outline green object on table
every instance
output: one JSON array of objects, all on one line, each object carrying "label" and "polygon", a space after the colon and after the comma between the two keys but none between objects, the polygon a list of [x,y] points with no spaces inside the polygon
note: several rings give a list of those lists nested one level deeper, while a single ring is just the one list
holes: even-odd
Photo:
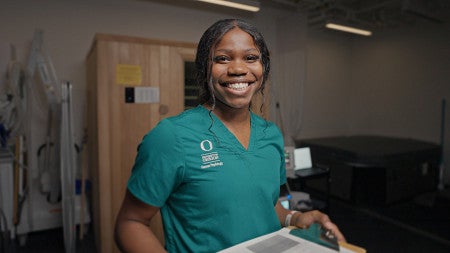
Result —
[{"label": "green object on table", "polygon": [[339,245],[335,236],[328,231],[322,228],[319,224],[315,223],[310,226],[310,227],[306,229],[297,228],[290,230],[290,234],[321,245],[330,248],[334,250],[339,251]]}]

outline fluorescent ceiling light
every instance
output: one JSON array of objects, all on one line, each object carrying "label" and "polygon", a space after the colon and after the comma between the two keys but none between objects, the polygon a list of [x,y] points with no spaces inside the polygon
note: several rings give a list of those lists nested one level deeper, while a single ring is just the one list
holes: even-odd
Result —
[{"label": "fluorescent ceiling light", "polygon": [[197,0],[200,1],[214,4],[235,8],[254,12],[258,12],[260,8],[259,6],[259,2],[248,0],[235,0],[231,1],[225,0]]},{"label": "fluorescent ceiling light", "polygon": [[347,26],[340,25],[332,23],[327,23],[326,26],[328,28],[346,32],[353,33],[365,36],[371,36],[372,34],[372,32],[367,30],[359,29]]}]

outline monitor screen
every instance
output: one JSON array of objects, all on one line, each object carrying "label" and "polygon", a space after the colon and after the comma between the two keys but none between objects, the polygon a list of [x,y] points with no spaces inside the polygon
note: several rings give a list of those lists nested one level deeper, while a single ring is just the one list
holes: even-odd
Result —
[{"label": "monitor screen", "polygon": [[312,166],[312,161],[311,157],[310,148],[309,147],[306,147],[302,148],[297,148],[294,150],[294,154],[295,170],[309,168],[313,167]]}]

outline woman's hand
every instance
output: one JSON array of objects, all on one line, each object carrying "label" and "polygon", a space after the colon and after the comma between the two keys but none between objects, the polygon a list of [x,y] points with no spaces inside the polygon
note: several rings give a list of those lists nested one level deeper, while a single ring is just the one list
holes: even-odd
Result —
[{"label": "woman's hand", "polygon": [[305,212],[297,212],[293,214],[291,224],[296,226],[300,228],[308,228],[311,224],[315,223],[319,223],[321,226],[327,230],[331,231],[336,237],[338,241],[346,241],[345,237],[343,235],[335,224],[331,222],[331,221],[327,215],[319,211],[315,210],[311,211]]}]

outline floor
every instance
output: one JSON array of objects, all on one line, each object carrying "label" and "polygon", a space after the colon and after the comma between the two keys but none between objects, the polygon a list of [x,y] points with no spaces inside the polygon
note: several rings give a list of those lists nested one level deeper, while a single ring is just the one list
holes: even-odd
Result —
[{"label": "floor", "polygon": [[[420,253],[418,252],[446,253],[450,252],[450,229],[448,229],[450,225],[450,198],[445,206],[446,216],[439,214],[441,211],[426,213],[421,210],[414,210],[415,203],[404,203],[388,208],[380,208],[383,209],[391,209],[406,210],[402,213],[393,214],[371,207],[360,207],[350,206],[346,203],[333,201],[330,210],[330,215],[335,223],[337,223],[349,242],[363,247],[369,252],[381,253],[397,252]],[[406,220],[405,217],[416,212],[415,218]]]},{"label": "floor", "polygon": [[[340,228],[350,243],[363,247],[370,253],[379,253],[402,252],[414,253],[419,252],[446,253],[450,252],[450,198],[444,197],[436,197],[436,193],[424,197],[429,203],[416,203],[421,201],[415,200],[387,207],[378,207],[356,206],[340,200],[332,199],[329,211],[329,215]],[[5,253],[48,253],[65,252],[61,228],[46,231],[30,233],[24,246],[19,246],[16,241]],[[87,253],[96,252],[91,228],[82,241],[78,240],[77,245],[77,252]]]},{"label": "floor", "polygon": [[[20,246],[19,242],[15,241],[10,244],[9,250],[3,253],[61,253],[65,252],[64,243],[63,232],[61,228],[29,233],[26,239],[26,243],[22,246]],[[77,236],[76,247],[76,253],[97,253],[94,240],[94,236],[90,228],[81,241]]]}]

